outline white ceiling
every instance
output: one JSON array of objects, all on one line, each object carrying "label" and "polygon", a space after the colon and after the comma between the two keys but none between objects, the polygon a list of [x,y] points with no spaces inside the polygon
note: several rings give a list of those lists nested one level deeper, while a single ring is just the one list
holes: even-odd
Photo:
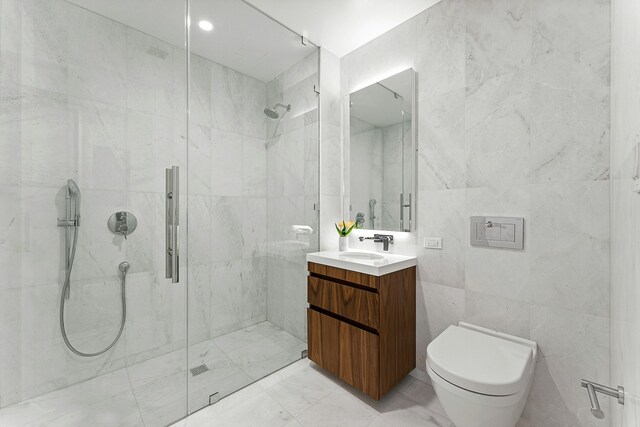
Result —
[{"label": "white ceiling", "polygon": [[[312,41],[341,57],[428,8],[440,0],[245,0],[190,0],[191,26],[191,48],[192,52],[263,81],[268,82],[315,50],[313,45],[303,46],[298,36],[262,14],[256,8]],[[176,46],[185,46],[185,0],[66,0],[148,34]],[[201,31],[197,24],[202,18],[213,22],[214,30],[208,33]]]},{"label": "white ceiling", "polygon": [[[371,124],[381,128],[389,126],[401,122],[404,118],[402,112],[411,113],[412,109],[412,70],[408,69],[388,78],[359,90],[349,95],[350,107],[350,115]],[[395,92],[403,98],[396,99],[391,91]]]},{"label": "white ceiling", "polygon": [[[298,36],[267,17],[249,5],[239,0],[190,0],[191,28],[191,51],[199,55],[263,81],[268,82],[315,50],[312,45],[304,46]],[[67,0],[73,3],[143,32],[176,46],[184,47],[185,43],[185,0]],[[208,33],[201,30],[197,24],[203,18],[213,23],[215,29]]]},{"label": "white ceiling", "polygon": [[307,36],[310,40],[338,56],[341,57],[381,35],[440,1],[441,0],[403,0],[399,1],[383,0],[245,0],[298,33]]}]

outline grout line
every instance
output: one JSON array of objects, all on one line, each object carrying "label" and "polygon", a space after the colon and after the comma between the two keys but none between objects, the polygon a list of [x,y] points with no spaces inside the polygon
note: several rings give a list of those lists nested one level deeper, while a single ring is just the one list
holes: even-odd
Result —
[{"label": "grout line", "polygon": [[129,383],[131,393],[136,404],[137,409],[141,420],[144,426],[145,425],[146,427],[146,422],[141,409],[140,404],[136,396],[132,382],[129,373],[128,365],[121,369],[124,369]]}]

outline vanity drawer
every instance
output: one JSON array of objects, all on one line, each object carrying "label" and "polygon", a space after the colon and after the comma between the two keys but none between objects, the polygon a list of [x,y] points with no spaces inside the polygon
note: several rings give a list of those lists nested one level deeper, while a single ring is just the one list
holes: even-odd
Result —
[{"label": "vanity drawer", "polygon": [[342,281],[354,283],[361,286],[378,290],[380,278],[379,277],[366,274],[320,264],[309,262],[308,265],[308,271],[313,275],[318,275],[339,280]]},{"label": "vanity drawer", "polygon": [[321,313],[312,309],[307,309],[308,321],[308,358],[333,374],[338,376],[339,370],[339,357],[340,337],[339,335],[340,321],[335,318],[321,314]]},{"label": "vanity drawer", "polygon": [[308,309],[308,358],[349,384],[363,391],[375,399],[380,399],[379,376],[379,336],[341,321],[312,309]]},{"label": "vanity drawer", "polygon": [[379,329],[379,295],[373,292],[319,278],[318,277],[308,276],[308,304],[315,306],[356,322],[370,327],[375,329]]}]

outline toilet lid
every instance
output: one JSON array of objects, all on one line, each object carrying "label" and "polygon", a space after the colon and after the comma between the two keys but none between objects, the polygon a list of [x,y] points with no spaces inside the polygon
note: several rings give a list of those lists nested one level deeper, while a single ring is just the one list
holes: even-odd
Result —
[{"label": "toilet lid", "polygon": [[522,389],[533,358],[533,349],[526,345],[476,331],[457,326],[449,326],[446,330],[430,343],[427,349],[427,361],[432,370],[441,377],[452,384],[473,392],[496,396],[503,396],[515,394]]}]

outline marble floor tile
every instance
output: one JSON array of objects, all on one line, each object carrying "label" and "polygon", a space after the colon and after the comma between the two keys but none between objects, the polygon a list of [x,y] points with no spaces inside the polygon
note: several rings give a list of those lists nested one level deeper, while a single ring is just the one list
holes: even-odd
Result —
[{"label": "marble floor tile", "polygon": [[214,338],[213,341],[219,348],[228,353],[239,350],[243,348],[251,345],[260,339],[274,334],[282,330],[279,327],[269,322],[261,322],[261,323],[243,329]]},{"label": "marble floor tile", "polygon": [[406,378],[381,400],[376,401],[327,373],[308,359],[302,359],[237,392],[215,404],[195,413],[171,427],[236,426],[370,426],[406,426],[455,427],[447,417],[430,385],[411,376]]},{"label": "marble floor tile", "polygon": [[287,425],[294,417],[289,413],[268,394],[265,392],[261,392],[218,415],[216,422],[208,425],[229,426],[256,426],[274,427]]},{"label": "marble floor tile", "polygon": [[333,391],[338,387],[336,383],[325,377],[312,368],[307,367],[300,371],[279,382],[268,390],[269,394],[285,408],[292,415],[296,416],[313,405]]},{"label": "marble floor tile", "polygon": [[[150,427],[163,426],[175,421],[174,427],[234,426],[406,426],[452,427],[431,386],[409,375],[381,400],[376,401],[330,375],[306,358],[291,363],[305,344],[266,321],[239,331],[191,346],[189,350],[189,367],[205,362],[210,370],[193,377],[184,367],[185,350],[178,350],[0,410],[0,425],[15,426],[145,426]],[[216,390],[222,400],[208,407],[208,396]],[[175,422],[187,413],[187,404],[192,415]],[[189,398],[187,403],[186,381],[189,381]]]},{"label": "marble floor tile", "polygon": [[340,387],[300,414],[296,417],[304,426],[367,426],[376,419],[379,415],[377,411],[350,393],[344,388]]},{"label": "marble floor tile", "polygon": [[[321,379],[307,386],[307,377],[320,374],[312,372],[308,362],[281,369],[299,359],[307,344],[269,322],[262,322],[222,336],[193,344],[187,352],[184,348],[157,356],[71,386],[64,388],[0,409],[0,426],[62,426],[66,427],[103,426],[164,426],[204,407],[216,415],[216,425],[296,425],[291,411],[299,412],[326,395],[336,386],[332,383]],[[211,416],[202,418],[205,411],[199,411],[189,418],[188,425],[211,425]],[[297,374],[299,379],[289,381],[292,390],[274,389],[274,395],[264,393],[267,387],[274,386]],[[195,376],[190,373],[185,362],[188,353],[190,368],[206,363],[208,370]],[[216,405],[209,406],[209,396],[216,393],[221,400]],[[255,382],[275,372],[274,377]]]},{"label": "marble floor tile", "polygon": [[19,403],[0,410],[0,426],[47,426],[51,425],[62,426],[108,425],[108,421],[116,419],[124,425],[135,425],[135,420],[140,421],[140,414],[131,390],[128,377],[125,368],[115,371],[72,386],[57,390]]},{"label": "marble floor tile", "polygon": [[411,376],[409,376],[397,386],[399,392],[410,399],[416,402],[428,412],[439,415],[443,417],[447,416],[438,399],[432,386],[423,381],[417,379]]}]

